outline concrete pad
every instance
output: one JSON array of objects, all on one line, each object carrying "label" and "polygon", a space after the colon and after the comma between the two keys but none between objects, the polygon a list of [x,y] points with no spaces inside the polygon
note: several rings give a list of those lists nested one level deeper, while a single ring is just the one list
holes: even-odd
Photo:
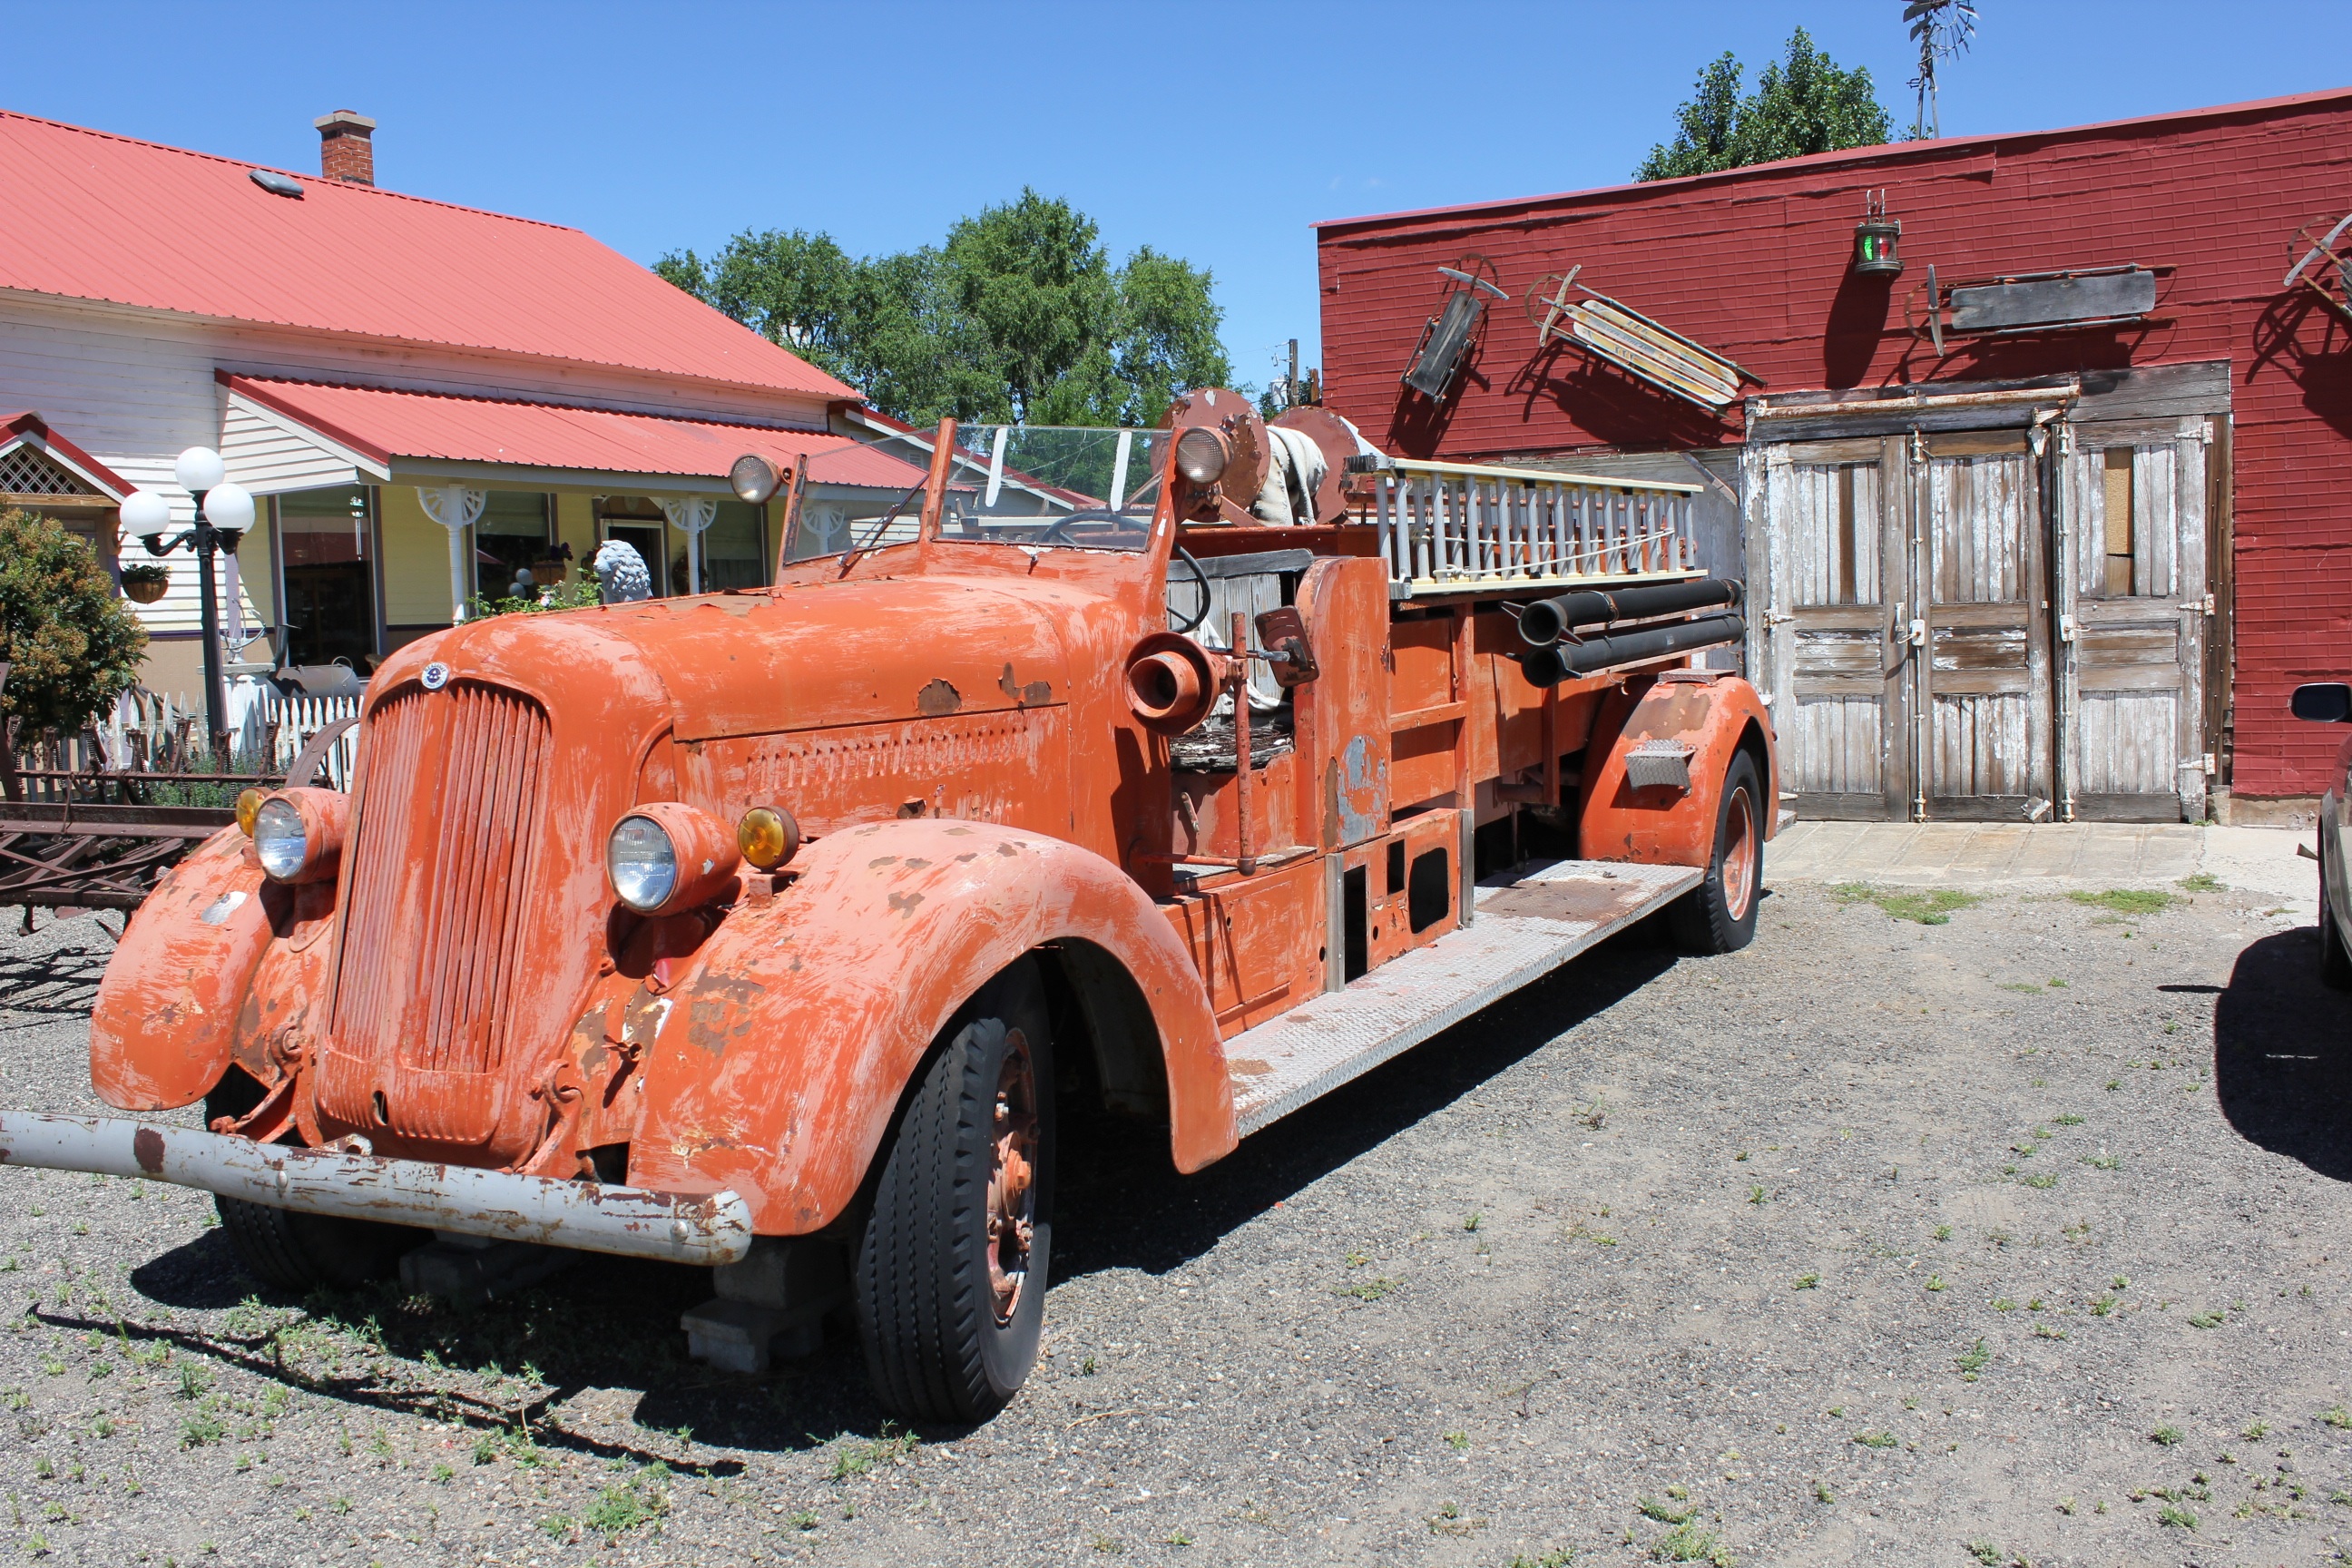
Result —
[{"label": "concrete pad", "polygon": [[1868,882],[1895,886],[1947,886],[1966,889],[2144,887],[2168,889],[2201,871],[2231,889],[2257,893],[2283,911],[2282,923],[2309,923],[2316,916],[2316,867],[2295,849],[2311,836],[2296,829],[2175,824],[2044,824],[1800,822],[1784,830],[1767,850],[1769,879],[1788,882]]}]

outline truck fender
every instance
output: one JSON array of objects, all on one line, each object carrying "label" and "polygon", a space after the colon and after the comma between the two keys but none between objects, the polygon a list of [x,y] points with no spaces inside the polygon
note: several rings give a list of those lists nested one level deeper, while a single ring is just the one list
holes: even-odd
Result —
[{"label": "truck fender", "polygon": [[[1765,838],[1774,837],[1777,821],[1777,769],[1769,716],[1755,689],[1739,676],[1702,671],[1679,672],[1646,684],[1630,682],[1605,700],[1587,750],[1580,816],[1580,853],[1587,858],[1706,868],[1712,858],[1722,783],[1735,751],[1744,743],[1759,749],[1766,799],[1758,803]],[[1625,752],[1654,739],[1690,747],[1687,790],[1661,785],[1635,789],[1626,778]]]},{"label": "truck fender", "polygon": [[131,919],[102,977],[92,1009],[89,1052],[92,1086],[105,1103],[126,1111],[179,1108],[200,1099],[226,1072],[236,1037],[238,1013],[274,931],[263,894],[263,875],[242,832],[232,826],[216,833],[164,876]]},{"label": "truck fender", "polygon": [[666,991],[670,1001],[646,1048],[643,1116],[631,1146],[629,1179],[675,1191],[729,1186],[750,1200],[758,1232],[803,1235],[829,1226],[849,1207],[927,1051],[967,1000],[1021,956],[1055,941],[1088,942],[1114,958],[1134,982],[1155,1024],[1165,1069],[1173,1163],[1189,1173],[1232,1151],[1236,1142],[1223,1044],[1196,969],[1161,910],[1118,867],[1087,850],[1042,835],[980,822],[932,819],[862,826],[811,844],[792,864],[793,879],[763,908],[740,902]]}]

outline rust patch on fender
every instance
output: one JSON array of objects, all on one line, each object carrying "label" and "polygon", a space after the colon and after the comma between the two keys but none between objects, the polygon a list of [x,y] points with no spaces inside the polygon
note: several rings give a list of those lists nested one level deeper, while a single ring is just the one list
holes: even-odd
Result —
[{"label": "rust patch on fender", "polygon": [[164,1142],[163,1135],[154,1129],[141,1127],[133,1136],[133,1157],[141,1170],[152,1175],[160,1173],[163,1168]]},{"label": "rust patch on fender", "polygon": [[1678,682],[1667,687],[1656,687],[1635,707],[1624,731],[1626,735],[1637,738],[1678,735],[1703,728],[1712,709],[1712,693],[1707,687]]},{"label": "rust patch on fender", "polygon": [[925,717],[942,717],[958,712],[961,707],[961,698],[956,688],[943,678],[934,679],[919,689],[917,698],[917,710]]},{"label": "rust patch on fender", "polygon": [[1004,664],[998,688],[1018,706],[1024,707],[1049,704],[1053,699],[1050,680],[1039,680],[1023,685],[1017,682],[1013,664]]}]

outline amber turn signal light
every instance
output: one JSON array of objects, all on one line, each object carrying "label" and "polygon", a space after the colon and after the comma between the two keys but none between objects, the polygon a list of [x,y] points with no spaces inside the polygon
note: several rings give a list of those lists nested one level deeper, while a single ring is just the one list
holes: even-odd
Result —
[{"label": "amber turn signal light", "polygon": [[265,792],[257,787],[248,787],[240,793],[235,803],[235,819],[239,829],[249,838],[253,836],[257,815],[266,796]]},{"label": "amber turn signal light", "polygon": [[762,873],[772,871],[793,859],[802,843],[802,834],[795,819],[789,811],[780,807],[760,806],[748,810],[738,822],[737,843],[743,859]]}]

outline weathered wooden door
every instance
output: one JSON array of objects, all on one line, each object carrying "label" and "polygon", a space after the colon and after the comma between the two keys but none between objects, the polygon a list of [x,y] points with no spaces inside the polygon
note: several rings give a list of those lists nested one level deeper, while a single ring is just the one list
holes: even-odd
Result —
[{"label": "weathered wooden door", "polygon": [[1905,627],[1913,712],[1917,713],[1911,816],[1925,818],[2047,819],[2053,802],[2052,665],[2040,458],[2022,430],[1929,434],[1914,438],[1915,513],[1920,521],[1911,538],[1913,624]]},{"label": "weathered wooden door", "polygon": [[2208,589],[2206,550],[2206,417],[2194,416],[2130,424],[2083,424],[2067,429],[2056,515],[2059,784],[2074,817],[2203,820],[2210,761],[2203,717],[2204,638],[2214,605]]},{"label": "weathered wooden door", "polygon": [[1898,615],[1908,591],[1907,460],[1902,437],[1781,443],[1769,448],[1763,467],[1769,581],[1754,613],[1764,629],[1764,686],[1774,706],[1783,783],[1801,817],[1879,819],[1908,814],[1910,681]]}]

